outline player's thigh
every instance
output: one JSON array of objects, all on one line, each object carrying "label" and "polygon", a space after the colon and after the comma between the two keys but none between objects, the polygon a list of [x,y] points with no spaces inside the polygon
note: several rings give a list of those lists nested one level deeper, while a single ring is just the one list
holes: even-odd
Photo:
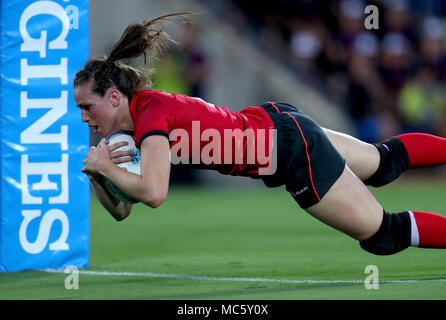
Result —
[{"label": "player's thigh", "polygon": [[374,145],[364,142],[349,135],[324,128],[323,130],[331,142],[337,150],[346,160],[347,164],[355,174],[357,176],[364,181],[374,174],[378,168],[380,160],[380,156],[378,150]]},{"label": "player's thigh", "polygon": [[363,240],[368,238],[377,232],[382,221],[383,209],[369,190],[357,176],[346,165],[342,174],[321,200],[320,202],[306,209],[309,214],[330,226],[358,240]]}]

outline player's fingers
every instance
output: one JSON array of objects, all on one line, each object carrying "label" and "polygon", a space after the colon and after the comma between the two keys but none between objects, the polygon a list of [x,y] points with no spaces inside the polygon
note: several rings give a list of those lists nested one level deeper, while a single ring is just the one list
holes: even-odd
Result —
[{"label": "player's fingers", "polygon": [[132,150],[128,150],[126,151],[115,151],[111,153],[111,157],[114,158],[122,157],[126,156],[130,156],[134,155],[134,152]]},{"label": "player's fingers", "polygon": [[123,146],[129,145],[127,141],[121,141],[119,142],[118,142],[114,144],[108,146],[110,151],[112,152],[117,149]]},{"label": "player's fingers", "polygon": [[116,164],[124,163],[128,162],[132,162],[133,158],[131,157],[121,157],[119,158],[113,158],[112,161]]}]

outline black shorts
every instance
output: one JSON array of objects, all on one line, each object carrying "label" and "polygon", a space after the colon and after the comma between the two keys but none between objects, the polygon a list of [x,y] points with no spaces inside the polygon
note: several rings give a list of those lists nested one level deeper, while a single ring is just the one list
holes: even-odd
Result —
[{"label": "black shorts", "polygon": [[293,106],[286,103],[277,102],[269,102],[262,105],[271,118],[277,131],[277,171],[272,175],[260,177],[267,187],[276,187],[284,184],[301,208],[307,208],[319,202],[341,175],[345,167],[345,160],[331,143],[321,127],[312,119]]}]

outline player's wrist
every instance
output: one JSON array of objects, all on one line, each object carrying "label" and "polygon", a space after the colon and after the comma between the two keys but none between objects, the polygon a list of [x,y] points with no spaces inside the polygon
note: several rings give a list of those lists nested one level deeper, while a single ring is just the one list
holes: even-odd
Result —
[{"label": "player's wrist", "polygon": [[113,170],[119,169],[119,168],[111,159],[109,160],[104,162],[100,167],[98,171],[99,174],[105,177],[110,178],[110,174],[111,175]]}]

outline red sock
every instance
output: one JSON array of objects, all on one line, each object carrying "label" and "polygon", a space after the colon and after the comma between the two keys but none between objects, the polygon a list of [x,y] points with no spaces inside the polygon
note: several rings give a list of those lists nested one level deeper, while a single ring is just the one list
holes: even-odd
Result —
[{"label": "red sock", "polygon": [[423,133],[410,133],[397,136],[403,143],[409,155],[410,168],[422,167],[446,164],[446,139],[441,137],[436,136]]},{"label": "red sock", "polygon": [[413,212],[409,212],[411,219],[411,245],[414,246],[426,248],[446,248],[446,217],[438,214],[427,212],[411,211]]}]

